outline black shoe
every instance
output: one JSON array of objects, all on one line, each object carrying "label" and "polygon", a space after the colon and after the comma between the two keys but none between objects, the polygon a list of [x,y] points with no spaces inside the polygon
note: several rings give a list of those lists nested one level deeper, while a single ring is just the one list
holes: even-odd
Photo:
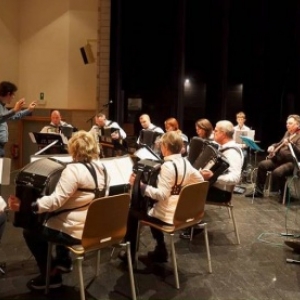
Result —
[{"label": "black shoe", "polygon": [[253,192],[245,194],[245,197],[249,197],[262,198],[264,197],[262,193],[255,191],[257,192]]},{"label": "black shoe", "polygon": [[122,250],[121,250],[118,255],[118,257],[123,263],[128,264],[127,254],[126,251]]},{"label": "black shoe", "polygon": [[190,239],[191,237],[191,230],[189,229],[185,231],[181,233],[180,233],[179,237],[182,239]]},{"label": "black shoe", "polygon": [[165,246],[156,246],[154,251],[152,251],[148,252],[148,257],[152,262],[163,263],[168,261],[168,254],[167,250]]},{"label": "black shoe", "polygon": [[[41,290],[46,288],[46,279],[44,276],[40,275],[35,278],[30,280],[27,284],[27,286],[31,289],[37,290]],[[62,286],[62,279],[60,274],[57,275],[53,276],[50,277],[50,279],[49,288],[52,289],[58,288]]]},{"label": "black shoe", "polygon": [[289,247],[293,249],[295,253],[300,254],[300,242],[290,241],[285,241],[284,243]]},{"label": "black shoe", "polygon": [[63,273],[69,273],[73,270],[73,266],[71,258],[61,259],[58,258],[53,261],[53,266],[57,269],[59,270]]},{"label": "black shoe", "polygon": [[[179,236],[180,238],[185,239],[190,239],[191,237],[191,231],[190,229],[186,231],[181,233]],[[193,237],[203,232],[205,230],[202,228],[197,228],[197,224],[194,228],[193,233]]]}]

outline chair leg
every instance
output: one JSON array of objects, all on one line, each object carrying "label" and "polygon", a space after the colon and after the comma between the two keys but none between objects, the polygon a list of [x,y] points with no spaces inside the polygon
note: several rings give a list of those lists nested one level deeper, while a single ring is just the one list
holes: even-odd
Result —
[{"label": "chair leg", "polygon": [[230,219],[232,219],[231,209],[232,208],[228,207],[228,214]]},{"label": "chair leg", "polygon": [[171,254],[173,267],[175,280],[175,284],[177,289],[180,289],[180,287],[178,273],[177,265],[176,254],[174,242],[174,234],[170,234],[170,238]]},{"label": "chair leg", "polygon": [[49,242],[48,243],[48,247],[47,260],[46,277],[46,285],[45,294],[47,294],[49,293],[50,277],[51,267],[52,255],[53,243]]},{"label": "chair leg", "polygon": [[131,254],[130,242],[126,242],[126,249],[128,265],[130,281],[130,283],[132,298],[134,300],[136,300],[136,294],[135,281],[133,273],[132,259]]},{"label": "chair leg", "polygon": [[83,277],[82,263],[84,258],[83,256],[79,256],[76,258],[78,270],[79,281],[80,291],[80,298],[81,300],[85,300],[85,289]]},{"label": "chair leg", "polygon": [[207,227],[207,223],[203,223],[205,224],[200,224],[204,226],[204,232],[205,242],[206,250],[207,254],[208,266],[209,273],[212,273],[212,271],[211,258],[210,249],[208,235]]},{"label": "chair leg", "polygon": [[231,212],[232,220],[233,224],[236,237],[238,245],[239,243],[240,245],[240,240],[239,233],[235,218],[233,211],[233,207],[231,204],[229,207]]},{"label": "chair leg", "polygon": [[284,206],[286,202],[286,198],[288,193],[288,189],[289,179],[287,178],[285,182],[283,196],[282,203]]},{"label": "chair leg", "polygon": [[99,250],[97,251],[96,266],[96,275],[98,278],[100,271],[100,264],[101,254],[101,250]]},{"label": "chair leg", "polygon": [[140,232],[141,226],[139,221],[138,224],[137,233],[136,242],[135,257],[133,258],[134,266],[133,266],[136,270],[138,266],[138,254],[140,239]]}]

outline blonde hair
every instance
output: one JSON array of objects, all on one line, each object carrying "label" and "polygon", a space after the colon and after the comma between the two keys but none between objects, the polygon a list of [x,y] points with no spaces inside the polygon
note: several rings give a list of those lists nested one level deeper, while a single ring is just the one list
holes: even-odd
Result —
[{"label": "blonde hair", "polygon": [[240,111],[242,112],[238,112],[236,115],[236,118],[242,118],[246,120],[246,116],[244,112]]},{"label": "blonde hair", "polygon": [[183,141],[181,135],[175,131],[169,131],[165,133],[164,133],[161,138],[160,140],[163,145],[167,148],[169,149],[172,154],[180,154],[183,146]]},{"label": "blonde hair", "polygon": [[68,143],[68,151],[69,153],[72,157],[74,161],[79,162],[90,162],[94,159],[100,158],[99,157],[99,148],[97,143],[94,137],[91,133],[81,130],[81,131],[76,132],[71,138]]}]

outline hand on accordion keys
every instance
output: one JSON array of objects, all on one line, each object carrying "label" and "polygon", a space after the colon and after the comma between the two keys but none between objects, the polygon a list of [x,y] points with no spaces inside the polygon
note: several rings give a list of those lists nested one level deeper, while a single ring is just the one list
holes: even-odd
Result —
[{"label": "hand on accordion keys", "polygon": [[213,172],[211,170],[207,169],[200,169],[199,171],[200,173],[203,177],[205,181],[207,181],[213,176]]}]

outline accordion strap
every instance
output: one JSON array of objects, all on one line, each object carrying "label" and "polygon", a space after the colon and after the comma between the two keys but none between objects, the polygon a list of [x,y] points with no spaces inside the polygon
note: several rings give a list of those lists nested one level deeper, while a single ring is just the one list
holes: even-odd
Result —
[{"label": "accordion strap", "polygon": [[184,171],[183,176],[181,181],[178,185],[177,179],[178,181],[178,171],[175,163],[173,162],[175,161],[171,161],[174,167],[175,171],[175,183],[173,187],[172,188],[172,192],[170,192],[174,195],[178,195],[180,191],[186,175],[186,162],[184,158],[183,157]]},{"label": "accordion strap", "polygon": [[[78,188],[78,190],[83,191],[93,192],[95,195],[94,199],[99,197],[103,197],[105,194],[106,189],[107,185],[107,171],[104,165],[102,163],[105,179],[105,185],[103,190],[100,190],[98,186],[96,172],[94,166],[91,164],[80,162],[81,163],[86,166],[86,167],[90,172],[94,180],[95,184],[95,189],[90,189]],[[46,221],[53,217],[65,212],[76,210],[90,205],[90,202],[86,204],[81,206],[72,208],[64,209],[48,213],[47,218],[46,216]],[[104,191],[104,193],[101,192]]]}]

